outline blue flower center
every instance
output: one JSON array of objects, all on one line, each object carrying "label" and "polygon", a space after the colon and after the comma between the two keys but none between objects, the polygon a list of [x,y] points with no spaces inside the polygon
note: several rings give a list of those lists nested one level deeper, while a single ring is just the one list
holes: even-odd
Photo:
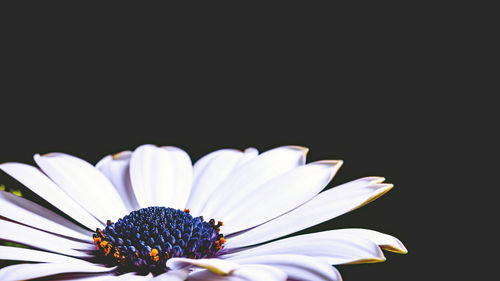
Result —
[{"label": "blue flower center", "polygon": [[149,207],[134,211],[115,222],[108,221],[105,230],[97,229],[93,236],[97,249],[97,257],[110,266],[118,266],[118,271],[122,273],[131,272],[137,272],[141,274],[146,274],[150,272],[156,275],[167,271],[166,262],[171,257],[184,257],[197,259],[217,256],[226,240],[219,232],[222,225],[220,221],[216,224],[214,218],[207,222],[201,217],[192,217],[187,208],[183,211],[171,208],[159,207]]}]

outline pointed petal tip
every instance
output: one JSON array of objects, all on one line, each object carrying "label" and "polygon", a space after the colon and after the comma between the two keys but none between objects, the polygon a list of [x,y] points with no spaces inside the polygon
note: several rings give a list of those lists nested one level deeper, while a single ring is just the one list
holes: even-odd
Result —
[{"label": "pointed petal tip", "polygon": [[394,243],[391,244],[393,245],[385,244],[381,244],[380,247],[384,250],[385,250],[399,254],[407,254],[408,252],[407,248],[405,246],[400,240],[395,237],[393,237],[394,239]]},{"label": "pointed petal tip", "polygon": [[375,185],[376,191],[372,196],[372,197],[367,200],[367,203],[371,202],[377,199],[385,194],[389,191],[394,187],[394,185],[389,183],[385,183],[383,184],[377,184]]},{"label": "pointed petal tip", "polygon": [[314,162],[316,163],[325,164],[334,166],[338,166],[339,169],[343,164],[344,163],[343,160],[321,160],[319,161]]},{"label": "pointed petal tip", "polygon": [[132,153],[132,151],[130,151],[126,150],[128,151],[123,151],[113,154],[112,157],[113,160],[117,160],[126,159],[130,157]]},{"label": "pointed petal tip", "polygon": [[303,151],[304,155],[308,156],[307,155],[309,151],[309,148],[303,146],[295,145],[287,145],[289,146],[284,146],[291,149],[294,149],[298,150]]},{"label": "pointed petal tip", "polygon": [[374,201],[384,195],[393,188],[393,184],[390,184],[387,183],[383,184],[375,184],[370,187],[373,187],[375,190],[371,197],[370,197],[364,202],[360,205],[355,208],[356,209],[360,208]]},{"label": "pointed petal tip", "polygon": [[321,161],[312,162],[314,163],[331,166],[331,172],[330,177],[328,181],[329,182],[331,181],[343,164],[343,161],[341,160],[319,160]]},{"label": "pointed petal tip", "polygon": [[365,177],[360,180],[364,180],[368,181],[373,184],[378,184],[384,182],[386,179],[384,177],[376,176],[367,176],[369,177]]},{"label": "pointed petal tip", "polygon": [[67,154],[60,152],[50,152],[48,153],[40,154],[38,153],[34,155],[34,158],[49,157],[55,157],[63,155],[67,155]]},{"label": "pointed petal tip", "polygon": [[408,252],[408,251],[404,245],[402,243],[397,249],[396,247],[389,245],[380,245],[380,247],[384,250],[385,250],[399,254],[407,254]]}]

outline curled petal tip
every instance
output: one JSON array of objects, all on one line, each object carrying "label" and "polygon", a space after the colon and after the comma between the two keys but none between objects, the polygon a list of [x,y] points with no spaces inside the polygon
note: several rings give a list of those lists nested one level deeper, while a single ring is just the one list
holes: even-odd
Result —
[{"label": "curled petal tip", "polygon": [[289,147],[287,148],[295,149],[303,151],[304,154],[307,155],[309,151],[309,148],[303,146],[295,145],[290,145],[286,147]]},{"label": "curled petal tip", "polygon": [[317,161],[317,163],[333,165],[333,166],[337,166],[339,167],[343,165],[343,160],[320,160],[322,161]]},{"label": "curled petal tip", "polygon": [[374,176],[368,176],[370,177],[365,177],[361,179],[368,181],[373,184],[378,184],[384,182],[386,179],[384,177]]},{"label": "curled petal tip", "polygon": [[380,247],[385,250],[396,253],[401,254],[407,254],[408,252],[408,251],[405,246],[401,244],[397,249],[396,247],[389,245],[381,245]]}]

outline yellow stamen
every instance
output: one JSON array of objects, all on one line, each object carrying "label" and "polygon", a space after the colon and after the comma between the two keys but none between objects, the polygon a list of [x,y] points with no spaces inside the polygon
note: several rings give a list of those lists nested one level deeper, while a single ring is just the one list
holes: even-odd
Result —
[{"label": "yellow stamen", "polygon": [[100,245],[102,248],[107,247],[105,246],[109,243],[106,241],[102,241],[100,244]]},{"label": "yellow stamen", "polygon": [[96,247],[98,251],[100,247],[99,246],[99,245],[101,242],[102,241],[100,237],[94,237],[96,238],[92,238],[94,239],[94,243],[96,246]]},{"label": "yellow stamen", "polygon": [[151,256],[152,260],[156,262],[159,261],[158,251],[155,247],[154,249],[152,249],[150,253],[150,258]]},{"label": "yellow stamen", "polygon": [[155,248],[151,250],[150,255],[152,257],[158,255],[158,250]]},{"label": "yellow stamen", "polygon": [[110,244],[106,241],[102,241],[100,244],[100,247],[104,249],[105,255],[108,255],[110,253],[112,245]]}]

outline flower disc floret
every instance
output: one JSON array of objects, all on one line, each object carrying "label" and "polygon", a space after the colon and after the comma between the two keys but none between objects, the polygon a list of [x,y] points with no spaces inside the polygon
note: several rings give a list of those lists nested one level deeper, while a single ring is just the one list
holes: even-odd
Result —
[{"label": "flower disc floret", "polygon": [[104,263],[118,267],[119,272],[138,272],[142,274],[152,273],[159,274],[167,271],[166,262],[171,257],[183,257],[197,259],[217,256],[226,241],[220,231],[221,222],[215,223],[214,218],[207,222],[201,217],[194,217],[190,214],[188,209],[180,210],[163,207],[149,207],[134,211],[115,222],[107,221],[107,226],[102,230],[98,228],[93,236],[97,251],[97,258],[102,259]]}]

